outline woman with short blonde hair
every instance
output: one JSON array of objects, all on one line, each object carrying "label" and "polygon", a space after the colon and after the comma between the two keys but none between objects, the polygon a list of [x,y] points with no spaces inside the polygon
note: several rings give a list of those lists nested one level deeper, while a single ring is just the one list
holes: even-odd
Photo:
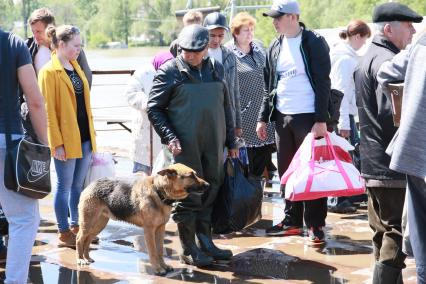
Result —
[{"label": "woman with short blonde hair", "polygon": [[254,39],[254,31],[256,24],[256,19],[246,12],[241,12],[234,17],[230,25],[233,40],[225,45],[235,54],[237,61],[237,71],[239,82],[241,112],[242,130],[242,136],[246,144],[249,163],[249,171],[251,175],[261,178],[266,166],[269,167],[274,143],[274,134],[273,125],[269,124],[267,128],[268,134],[268,140],[262,141],[257,137],[256,132],[257,116],[263,99],[264,85],[263,69],[265,64],[265,52],[262,44],[258,41]]},{"label": "woman with short blonde hair", "polygon": [[256,24],[256,19],[246,12],[241,12],[236,15],[232,20],[230,26],[231,33],[234,37],[235,34],[239,34],[242,27],[244,26],[251,27],[255,28]]}]

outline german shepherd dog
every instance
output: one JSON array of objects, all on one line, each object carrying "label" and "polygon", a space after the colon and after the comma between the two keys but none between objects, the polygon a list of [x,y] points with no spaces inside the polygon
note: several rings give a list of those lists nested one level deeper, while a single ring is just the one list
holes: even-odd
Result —
[{"label": "german shepherd dog", "polygon": [[82,265],[87,265],[95,261],[89,257],[89,247],[92,239],[104,229],[110,218],[130,223],[143,228],[147,248],[151,264],[156,275],[164,275],[174,269],[163,261],[163,243],[165,231],[165,226],[169,219],[173,201],[186,198],[189,193],[201,194],[210,186],[207,182],[197,176],[194,170],[182,164],[174,164],[162,170],[156,176],[141,177],[132,182],[111,178],[102,178],[90,184],[81,194],[79,205],[79,223],[80,227],[77,237],[76,245],[77,253],[77,264]]}]

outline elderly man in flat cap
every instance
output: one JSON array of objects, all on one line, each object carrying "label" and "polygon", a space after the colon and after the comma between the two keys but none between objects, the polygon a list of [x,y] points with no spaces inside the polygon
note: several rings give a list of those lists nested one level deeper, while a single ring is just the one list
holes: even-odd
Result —
[{"label": "elderly man in flat cap", "polygon": [[[176,163],[182,163],[194,169],[203,178],[210,183],[210,188],[202,195],[191,194],[184,200],[176,203],[171,216],[177,224],[181,243],[183,250],[180,256],[182,262],[200,267],[210,265],[213,260],[225,260],[232,257],[232,251],[218,249],[212,241],[211,230],[211,217],[212,207],[223,180],[223,158],[224,144],[228,149],[229,156],[236,157],[235,138],[232,115],[227,91],[224,81],[224,70],[221,64],[206,58],[209,39],[209,31],[200,25],[195,24],[184,27],[179,36],[179,43],[182,53],[162,66],[155,76],[148,103],[148,116],[156,131],[173,155]],[[198,240],[198,247],[195,242],[195,236]]]},{"label": "elderly man in flat cap", "polygon": [[382,90],[377,81],[377,74],[382,63],[391,59],[411,42],[415,30],[412,23],[422,21],[422,17],[406,6],[392,1],[375,7],[372,18],[376,28],[376,33],[371,45],[360,63],[360,67],[355,73],[355,79],[361,138],[360,144],[361,166],[361,172],[366,181],[366,186],[369,198],[368,203],[368,216],[369,224],[373,231],[373,248],[376,261],[373,274],[373,283],[402,283],[402,276],[401,272],[404,267],[405,255],[402,251],[402,242],[401,223],[405,194],[406,183],[404,175],[389,169],[390,158],[385,151],[397,129],[393,123],[391,105],[391,100]]},{"label": "elderly man in flat cap", "polygon": [[426,143],[426,86],[425,82],[426,74],[426,65],[421,63],[426,62],[426,29],[422,35],[410,49],[401,52],[390,61],[383,64],[378,73],[378,81],[386,90],[389,83],[399,82],[404,81],[404,95],[402,107],[400,127],[397,134],[394,139],[391,156],[390,168],[407,175],[407,203],[410,241],[416,264],[417,276],[417,283],[426,283],[426,246],[424,245],[426,237],[426,151],[425,145]]}]

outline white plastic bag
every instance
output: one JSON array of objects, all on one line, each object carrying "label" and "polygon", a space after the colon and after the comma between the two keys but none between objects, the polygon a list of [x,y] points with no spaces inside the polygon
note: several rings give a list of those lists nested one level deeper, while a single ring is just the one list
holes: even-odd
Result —
[{"label": "white plastic bag", "polygon": [[86,187],[92,182],[104,177],[115,177],[115,165],[113,157],[111,153],[103,152],[105,153],[93,153],[90,166],[85,178],[84,187]]},{"label": "white plastic bag", "polygon": [[172,154],[165,145],[163,147],[158,154],[154,163],[154,165],[152,171],[152,175],[156,175],[158,172],[174,163],[174,159]]}]

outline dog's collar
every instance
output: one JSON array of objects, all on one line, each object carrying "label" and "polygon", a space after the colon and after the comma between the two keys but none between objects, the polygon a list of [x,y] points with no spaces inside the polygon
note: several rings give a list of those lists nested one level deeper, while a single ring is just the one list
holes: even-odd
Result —
[{"label": "dog's collar", "polygon": [[162,202],[167,205],[171,206],[171,205],[176,201],[172,199],[168,199],[165,193],[158,189],[154,187],[154,191],[156,192],[159,197],[161,201]]}]

